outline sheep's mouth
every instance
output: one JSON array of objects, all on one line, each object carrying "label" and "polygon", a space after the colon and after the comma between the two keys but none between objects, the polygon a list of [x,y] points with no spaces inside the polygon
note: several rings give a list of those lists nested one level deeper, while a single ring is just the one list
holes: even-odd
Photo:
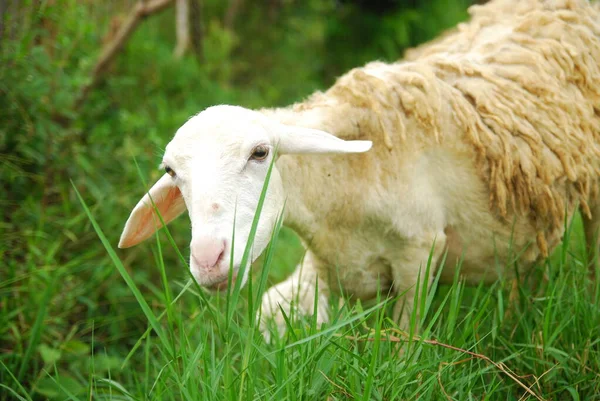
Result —
[{"label": "sheep's mouth", "polygon": [[[207,285],[204,287],[207,289],[214,292],[218,292],[224,290],[228,288],[229,280],[229,276],[226,276],[222,281]],[[232,281],[231,279],[232,284],[234,284],[237,278],[237,272],[232,273]]]}]

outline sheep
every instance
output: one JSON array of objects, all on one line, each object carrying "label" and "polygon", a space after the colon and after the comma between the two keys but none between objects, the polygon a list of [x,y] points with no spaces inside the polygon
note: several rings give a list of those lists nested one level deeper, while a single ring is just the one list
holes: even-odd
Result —
[{"label": "sheep", "polygon": [[[299,234],[308,250],[293,276],[269,289],[263,296],[261,325],[273,320],[280,331],[286,329],[281,309],[289,313],[294,306],[300,314],[313,314],[315,290],[318,296],[317,322],[327,322],[329,293],[340,293],[352,299],[370,300],[378,294],[403,295],[394,308],[394,318],[406,328],[413,309],[417,284],[429,259],[442,282],[452,282],[458,259],[462,260],[461,275],[468,283],[491,282],[515,272],[506,268],[511,257],[519,255],[522,272],[544,258],[558,245],[564,232],[564,222],[581,209],[589,249],[598,250],[597,236],[600,223],[600,10],[583,0],[494,0],[486,5],[470,7],[471,19],[437,41],[411,52],[405,60],[389,64],[373,62],[344,74],[327,92],[317,92],[302,102],[283,108],[253,110],[221,104],[204,110],[185,123],[166,147],[163,162],[166,172],[134,208],[124,228],[119,247],[130,247],[149,237],[161,224],[155,217],[150,196],[167,224],[187,209],[192,223],[190,270],[199,284],[214,291],[227,287],[230,264],[234,280],[247,281],[249,268],[238,278],[243,251],[269,164],[274,163],[253,246],[252,261],[264,250],[281,212],[285,223]],[[230,243],[235,218],[235,250]]]}]

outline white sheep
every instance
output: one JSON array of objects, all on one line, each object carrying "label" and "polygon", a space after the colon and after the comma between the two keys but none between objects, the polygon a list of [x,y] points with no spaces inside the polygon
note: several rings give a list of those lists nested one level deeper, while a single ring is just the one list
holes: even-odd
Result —
[{"label": "white sheep", "polygon": [[[597,249],[596,235],[600,224],[600,12],[583,0],[525,1],[497,0],[471,10],[472,20],[442,40],[418,50],[413,60],[393,64],[373,63],[344,75],[325,93],[316,93],[306,101],[288,108],[253,111],[236,106],[214,106],[185,122],[168,145],[162,159],[167,173],[148,192],[167,223],[188,209],[192,224],[190,269],[199,284],[214,290],[226,287],[230,262],[236,279],[243,251],[274,148],[279,146],[253,248],[252,261],[264,250],[285,202],[284,222],[301,236],[308,249],[304,261],[290,278],[268,290],[263,297],[262,317],[273,318],[281,330],[285,325],[278,306],[289,312],[291,299],[296,296],[299,313],[311,314],[317,283],[319,302],[317,321],[327,321],[328,295],[332,290],[356,299],[370,299],[378,294],[404,294],[394,316],[406,327],[413,306],[417,282],[431,254],[434,268],[441,269],[441,282],[452,281],[457,260],[463,259],[461,274],[471,283],[490,282],[512,271],[504,271],[510,256],[520,254],[520,268],[525,270],[559,244],[565,222],[581,207],[590,249]],[[147,194],[135,207],[126,225],[118,246],[129,247],[149,237],[159,227]],[[235,223],[234,260],[230,260],[233,219]]]}]

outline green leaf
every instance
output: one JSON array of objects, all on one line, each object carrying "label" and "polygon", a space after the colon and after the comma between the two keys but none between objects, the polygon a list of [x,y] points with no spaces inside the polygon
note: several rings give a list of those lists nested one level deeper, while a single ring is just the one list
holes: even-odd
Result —
[{"label": "green leaf", "polygon": [[123,359],[118,357],[102,354],[94,356],[94,369],[95,373],[99,375],[104,373],[108,371],[116,370],[120,369],[121,364]]},{"label": "green leaf", "polygon": [[46,377],[39,380],[35,388],[38,393],[52,399],[64,399],[69,397],[69,394],[76,395],[82,394],[86,391],[86,387],[81,384],[73,378],[69,376],[64,375],[57,377]]},{"label": "green leaf", "polygon": [[74,355],[88,355],[90,352],[90,346],[83,342],[76,340],[70,340],[72,341],[65,342],[62,346],[63,352]]},{"label": "green leaf", "polygon": [[58,361],[61,358],[62,354],[60,350],[52,348],[45,344],[41,344],[38,348],[43,361],[47,365],[52,365]]}]

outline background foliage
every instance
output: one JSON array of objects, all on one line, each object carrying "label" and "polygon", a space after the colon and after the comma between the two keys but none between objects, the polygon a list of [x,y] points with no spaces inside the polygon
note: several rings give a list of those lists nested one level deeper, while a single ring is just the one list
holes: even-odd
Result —
[{"label": "background foliage", "polygon": [[[33,398],[76,399],[104,378],[107,387],[125,386],[135,399],[167,396],[147,387],[161,371],[161,366],[149,368],[162,351],[153,351],[151,340],[122,367],[125,359],[149,325],[133,294],[111,262],[75,195],[71,181],[77,187],[111,243],[115,245],[127,216],[144,191],[142,181],[151,182],[161,174],[155,168],[170,137],[189,116],[212,104],[227,103],[249,107],[282,106],[301,99],[315,90],[327,88],[343,72],[372,60],[399,60],[405,48],[416,45],[465,19],[468,0],[379,1],[291,0],[245,0],[233,25],[223,23],[232,2],[209,0],[202,1],[203,53],[188,52],[183,58],[174,58],[175,16],[172,7],[143,21],[82,105],[76,105],[82,88],[88,83],[99,53],[135,2],[119,2],[63,0],[47,1],[0,1],[0,214],[0,384],[0,398],[17,397],[9,388]],[[170,250],[158,255],[156,247],[146,245],[117,253],[156,315],[165,310],[169,291],[179,293],[186,278],[184,263]],[[280,281],[303,255],[292,232],[283,229],[270,280]],[[187,292],[173,311],[174,333],[194,331],[202,306]],[[189,238],[188,223],[184,217],[170,228],[176,243],[185,255]],[[595,394],[598,378],[573,362],[571,374],[586,376],[586,394]],[[326,398],[336,388],[317,381],[316,394],[306,393],[304,397]],[[348,379],[348,387],[334,398],[349,398],[365,384]],[[506,388],[505,395],[521,393],[494,376],[490,391]],[[492,309],[504,304],[502,283],[485,298],[494,297]],[[158,265],[164,259],[171,290],[163,290]],[[348,361],[335,374],[351,379],[355,361]],[[524,361],[524,370],[542,373],[547,366]],[[120,396],[100,387],[93,392],[96,397],[116,398]],[[599,318],[588,303],[584,312],[592,324]],[[570,392],[570,380],[564,380],[564,386],[547,390]],[[572,345],[594,336],[588,333],[571,339]],[[377,349],[369,351],[383,364],[387,358]],[[534,328],[525,325],[523,336],[538,336]],[[444,396],[437,384],[430,394],[433,399]],[[480,341],[467,330],[462,341]],[[468,373],[487,368],[471,363]],[[235,389],[220,382],[217,376],[215,388]],[[584,346],[597,351],[597,330],[595,342]],[[374,389],[373,397],[378,398],[386,391]],[[212,366],[209,371],[223,372],[223,366]],[[207,334],[204,340],[218,342]]]}]

